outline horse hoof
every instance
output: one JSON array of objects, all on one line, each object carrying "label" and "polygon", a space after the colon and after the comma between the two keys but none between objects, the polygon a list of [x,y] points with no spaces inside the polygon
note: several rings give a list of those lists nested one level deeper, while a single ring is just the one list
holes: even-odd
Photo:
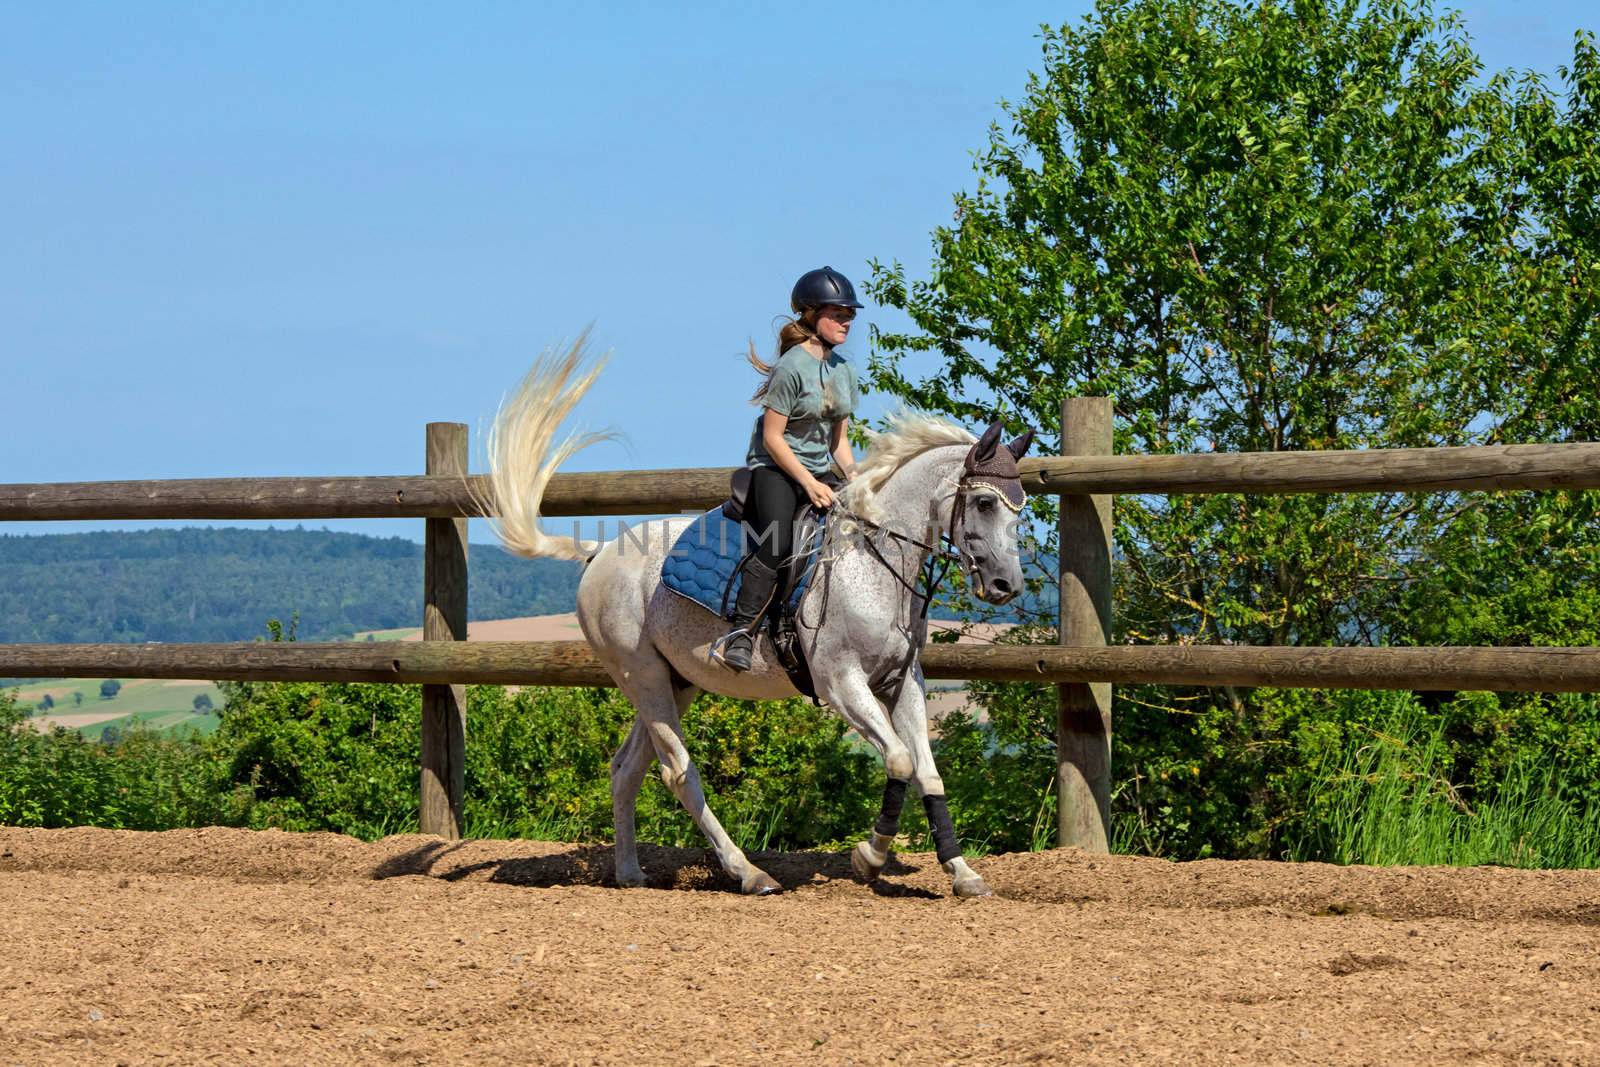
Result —
[{"label": "horse hoof", "polygon": [[970,877],[966,877],[955,880],[952,885],[954,894],[960,898],[980,898],[992,896],[993,892],[979,875],[973,873]]},{"label": "horse hoof", "polygon": [[867,841],[862,841],[855,846],[851,854],[851,865],[855,874],[862,882],[870,884],[878,878],[887,862],[887,856],[878,857]]},{"label": "horse hoof", "polygon": [[774,895],[782,892],[783,888],[780,883],[764,872],[756,871],[743,882],[741,888],[744,895],[763,896]]},{"label": "horse hoof", "polygon": [[644,887],[646,883],[646,878],[642,870],[637,870],[617,872],[616,881],[617,887],[626,889]]}]

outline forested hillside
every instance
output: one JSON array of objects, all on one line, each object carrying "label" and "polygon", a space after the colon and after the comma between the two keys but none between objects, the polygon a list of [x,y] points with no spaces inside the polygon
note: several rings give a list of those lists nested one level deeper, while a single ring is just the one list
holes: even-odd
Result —
[{"label": "forested hillside", "polygon": [[[246,640],[263,633],[265,619],[298,616],[301,640],[348,639],[355,631],[421,625],[423,546],[403,539],[300,529],[268,530],[193,528],[189,529],[0,537],[0,642],[184,642]],[[469,610],[472,620],[573,611],[580,566],[567,561],[517,559],[490,545],[470,546]]]}]

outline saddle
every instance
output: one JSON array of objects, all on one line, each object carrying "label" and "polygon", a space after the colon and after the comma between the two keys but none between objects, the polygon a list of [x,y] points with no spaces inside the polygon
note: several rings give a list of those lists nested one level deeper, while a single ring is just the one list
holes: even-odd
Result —
[{"label": "saddle", "polygon": [[[694,520],[673,545],[664,561],[662,580],[667,588],[730,620],[744,566],[754,550],[742,552],[741,522],[753,473],[747,467],[733,472],[729,501]],[[825,528],[825,518],[806,500],[794,516],[796,554],[788,567],[781,569],[781,582],[760,617],[751,626],[757,634],[764,627],[772,641],[775,654],[796,689],[816,702],[817,697],[794,617],[808,585]],[[837,489],[834,478],[823,479]]]}]

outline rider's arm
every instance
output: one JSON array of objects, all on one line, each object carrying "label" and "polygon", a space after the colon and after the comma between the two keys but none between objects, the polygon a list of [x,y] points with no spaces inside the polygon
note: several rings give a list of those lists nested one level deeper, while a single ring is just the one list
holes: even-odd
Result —
[{"label": "rider's arm", "polygon": [[771,408],[765,408],[762,421],[762,440],[768,454],[781,470],[804,488],[816,478],[800,462],[785,439],[784,432],[789,420],[783,413]]},{"label": "rider's arm", "polygon": [[834,423],[831,434],[831,451],[835,462],[847,481],[854,478],[856,462],[848,436],[849,417],[843,417]]}]

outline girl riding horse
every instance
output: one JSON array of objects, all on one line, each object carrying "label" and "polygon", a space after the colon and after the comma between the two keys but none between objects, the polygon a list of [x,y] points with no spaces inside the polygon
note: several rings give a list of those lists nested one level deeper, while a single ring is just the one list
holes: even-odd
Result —
[{"label": "girl riding horse", "polygon": [[[843,495],[848,509],[827,526],[816,571],[794,619],[818,696],[882,755],[887,782],[879,817],[850,854],[852,869],[866,882],[878,877],[887,863],[909,786],[921,793],[939,858],[957,896],[985,896],[990,890],[963,857],[930,743],[920,658],[931,582],[920,579],[933,560],[959,564],[973,593],[993,604],[1005,604],[1023,589],[1017,517],[1024,500],[1016,461],[1027,451],[1032,432],[1004,444],[998,420],[979,436],[941,419],[904,411],[877,434]],[[517,555],[585,560],[577,598],[579,623],[595,655],[636,710],[635,722],[611,763],[616,884],[645,885],[635,838],[635,805],[647,768],[658,759],[663,781],[704,832],[725,871],[748,894],[767,894],[783,887],[746,856],[712,813],[682,731],[681,717],[701,690],[747,699],[781,699],[798,693],[783,667],[758,650],[746,672],[713,661],[711,651],[727,632],[721,615],[667,588],[662,573],[679,540],[700,518],[676,517],[598,545],[544,531],[539,522],[540,499],[559,465],[592,437],[553,441],[558,427],[592,383],[600,367],[586,364],[581,344],[540,359],[502,407],[489,436],[489,494],[479,502],[506,548]],[[818,313],[813,319],[823,339],[838,317]],[[829,449],[841,448],[830,423]],[[840,288],[830,295],[854,300]]]},{"label": "girl riding horse", "polygon": [[855,461],[847,433],[856,398],[855,369],[835,348],[846,340],[859,303],[849,279],[826,265],[801,275],[791,293],[791,308],[798,316],[780,330],[779,357],[774,365],[759,360],[752,344],[748,360],[767,377],[752,399],[762,407],[750,439],[745,464],[753,471],[744,511],[744,534],[754,553],[745,564],[733,616],[734,627],[719,651],[724,664],[736,671],[750,670],[755,624],[776,590],[788,587],[787,561],[794,547],[793,520],[805,500],[822,511],[832,506],[840,480],[831,468],[836,465],[846,481],[854,474]]}]

